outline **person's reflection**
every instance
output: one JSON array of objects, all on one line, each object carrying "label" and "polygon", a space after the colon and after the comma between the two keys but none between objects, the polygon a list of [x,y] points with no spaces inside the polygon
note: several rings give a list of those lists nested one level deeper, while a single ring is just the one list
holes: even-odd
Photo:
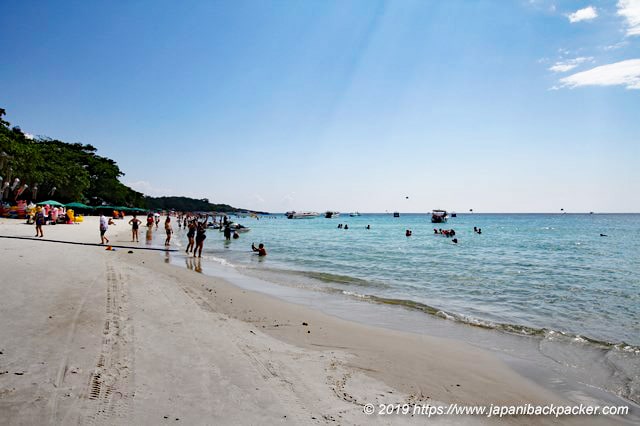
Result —
[{"label": "person's reflection", "polygon": [[148,245],[152,244],[153,235],[152,228],[150,227],[148,227],[146,233],[146,244]]},{"label": "person's reflection", "polygon": [[165,252],[165,257],[164,262],[168,264],[169,262],[170,264],[170,255],[168,251]]},{"label": "person's reflection", "polygon": [[199,273],[202,273],[201,260],[201,258],[199,258],[185,257],[187,269],[194,270]]}]

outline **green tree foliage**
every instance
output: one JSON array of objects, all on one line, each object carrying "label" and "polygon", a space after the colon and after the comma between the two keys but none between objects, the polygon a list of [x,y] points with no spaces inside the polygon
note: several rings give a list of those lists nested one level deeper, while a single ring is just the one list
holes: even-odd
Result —
[{"label": "green tree foliage", "polygon": [[173,209],[179,211],[187,211],[194,212],[198,211],[205,212],[237,212],[239,210],[226,204],[211,204],[208,199],[196,199],[185,197],[180,197],[174,196],[172,197],[146,197],[147,206],[153,210],[168,210]]},{"label": "green tree foliage", "polygon": [[[4,120],[5,110],[0,107],[0,174],[6,182],[18,178],[30,187],[18,198],[36,202],[51,199],[64,203],[79,201],[94,206],[103,204],[161,210],[217,212],[245,212],[225,204],[211,204],[208,199],[195,199],[184,197],[146,197],[141,193],[133,190],[120,182],[119,178],[124,175],[114,160],[96,155],[97,149],[91,145],[71,143],[43,138],[29,138],[17,127],[10,128],[10,123]],[[34,198],[32,190],[37,184],[38,192]],[[10,193],[9,201],[15,201],[14,193]]]},{"label": "green tree foliage", "polygon": [[[123,174],[113,160],[97,155],[95,147],[78,143],[69,143],[43,138],[29,138],[17,127],[10,128],[10,123],[2,119],[5,113],[5,109],[0,109],[0,153],[4,153],[3,160],[0,164],[0,175],[6,180],[18,178],[30,187],[19,197],[30,201],[40,201],[51,198],[64,203],[78,201],[93,204],[100,204],[104,202],[117,205],[134,206],[145,206],[144,195],[122,184],[119,179]],[[32,190],[37,185],[38,191],[34,198]],[[8,199],[14,200],[13,193]]]}]

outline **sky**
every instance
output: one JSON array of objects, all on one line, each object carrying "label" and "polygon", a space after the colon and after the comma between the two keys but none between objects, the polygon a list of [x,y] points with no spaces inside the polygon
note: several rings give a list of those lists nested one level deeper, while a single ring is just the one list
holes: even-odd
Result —
[{"label": "sky", "polygon": [[121,181],[148,195],[184,195],[261,211],[423,212],[438,208],[456,211],[501,212],[640,212],[640,0],[586,1],[534,0],[490,1],[369,0],[279,1],[22,1],[0,0],[0,107],[7,110],[6,119],[29,134],[96,146],[99,154],[114,159],[125,174]]}]

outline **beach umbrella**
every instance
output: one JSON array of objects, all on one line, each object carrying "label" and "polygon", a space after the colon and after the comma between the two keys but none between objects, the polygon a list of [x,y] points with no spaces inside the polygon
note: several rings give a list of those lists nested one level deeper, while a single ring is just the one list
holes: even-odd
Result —
[{"label": "beach umbrella", "polygon": [[93,209],[93,207],[87,205],[79,202],[75,202],[67,204],[66,203],[65,207],[75,209]]},{"label": "beach umbrella", "polygon": [[36,204],[39,205],[47,205],[59,207],[63,207],[64,205],[54,200],[46,200],[48,201],[43,201]]}]

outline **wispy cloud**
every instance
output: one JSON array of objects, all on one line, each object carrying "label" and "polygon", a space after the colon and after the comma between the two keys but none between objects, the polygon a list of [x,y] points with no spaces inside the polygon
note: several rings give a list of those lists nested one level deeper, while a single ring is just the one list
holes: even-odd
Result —
[{"label": "wispy cloud", "polygon": [[635,89],[640,90],[640,59],[632,59],[596,67],[589,70],[573,74],[560,80],[560,87],[566,87],[571,88],[587,86],[613,86],[620,85],[624,86],[628,89]]},{"label": "wispy cloud", "polygon": [[589,6],[582,9],[577,10],[576,12],[572,13],[566,15],[571,23],[574,23],[582,21],[586,21],[595,19],[598,15],[596,10],[593,6]]},{"label": "wispy cloud", "polygon": [[548,70],[555,72],[566,72],[571,70],[579,66],[580,64],[593,61],[593,57],[580,57],[576,58],[557,62],[552,66]]},{"label": "wispy cloud", "polygon": [[617,5],[618,10],[617,14],[624,17],[627,24],[627,28],[626,32],[627,36],[640,36],[640,0],[620,0]]},{"label": "wispy cloud", "polygon": [[623,41],[610,45],[604,46],[603,49],[608,51],[611,50],[616,50],[621,48],[624,47],[629,44],[628,41]]}]

